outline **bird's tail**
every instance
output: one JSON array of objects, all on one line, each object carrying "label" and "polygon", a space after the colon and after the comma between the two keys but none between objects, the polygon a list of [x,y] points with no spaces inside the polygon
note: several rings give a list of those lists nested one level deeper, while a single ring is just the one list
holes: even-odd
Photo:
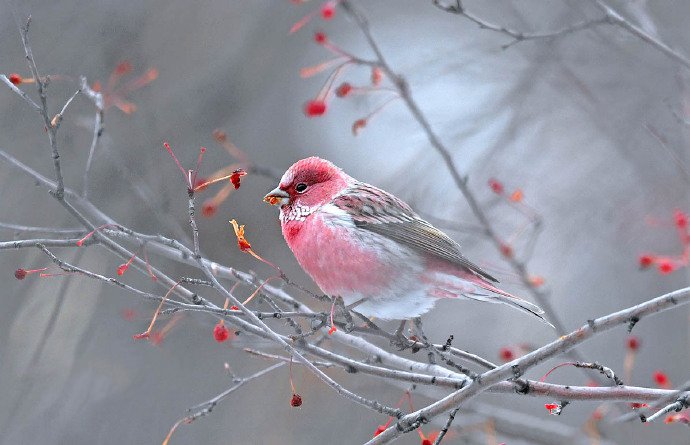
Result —
[{"label": "bird's tail", "polygon": [[[493,293],[494,295],[488,297],[487,301],[494,301],[505,304],[531,314],[539,318],[544,323],[555,329],[554,325],[544,318],[544,310],[532,303],[515,296],[479,279],[472,282],[483,289],[487,290]],[[473,296],[467,296],[471,298]]]},{"label": "bird's tail", "polygon": [[[466,282],[468,281],[474,285],[475,289],[469,292],[467,288],[462,290],[462,295],[467,298],[475,300],[496,303],[502,303],[533,315],[538,318],[544,323],[555,329],[555,327],[544,316],[544,311],[538,306],[522,299],[498,288],[487,282],[480,277],[472,274],[468,274],[462,277]],[[485,290],[490,292],[490,294],[480,292],[480,289]]]}]

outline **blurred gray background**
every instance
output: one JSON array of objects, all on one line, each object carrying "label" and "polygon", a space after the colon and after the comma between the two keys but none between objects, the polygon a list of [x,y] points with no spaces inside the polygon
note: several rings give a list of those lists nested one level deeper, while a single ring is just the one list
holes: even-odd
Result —
[{"label": "blurred gray background", "polygon": [[[415,97],[483,203],[495,201],[486,181],[495,176],[509,189],[522,188],[527,201],[545,220],[529,269],[545,278],[552,303],[569,330],[586,321],[688,284],[686,268],[667,276],[637,268],[638,254],[649,251],[676,254],[681,251],[671,221],[674,208],[688,209],[687,124],[689,73],[668,57],[617,27],[606,25],[553,39],[522,42],[503,51],[508,38],[436,9],[427,1],[359,1],[370,19],[373,32],[394,69],[408,79]],[[426,215],[467,223],[475,222],[443,164],[401,101],[394,102],[354,138],[349,127],[379,103],[375,97],[331,101],[325,117],[307,120],[302,113],[303,103],[316,95],[326,75],[301,80],[299,70],[331,56],[312,42],[313,29],[324,29],[332,40],[357,55],[371,56],[359,30],[340,10],[330,23],[319,19],[288,38],[290,26],[320,4],[313,1],[299,7],[288,1],[4,1],[0,5],[0,72],[28,74],[13,13],[34,16],[30,36],[40,72],[105,81],[120,61],[131,61],[135,74],[155,66],[160,78],[127,96],[139,109],[129,116],[112,107],[106,113],[106,131],[92,171],[91,199],[111,216],[139,231],[186,237],[186,194],[179,173],[160,144],[168,139],[185,166],[193,165],[199,145],[209,146],[203,174],[232,160],[213,140],[211,132],[219,127],[257,163],[283,170],[298,159],[314,154],[330,159],[353,176],[392,191]],[[242,340],[219,345],[211,337],[214,320],[186,315],[158,346],[131,339],[146,328],[154,307],[133,296],[80,277],[14,280],[14,269],[48,266],[45,257],[30,249],[0,253],[0,444],[158,444],[185,410],[230,386],[223,362],[244,376],[269,364],[241,352]],[[308,373],[295,368],[296,384],[305,401],[301,409],[291,409],[287,367],[242,388],[206,418],[178,429],[170,443],[363,443],[386,418],[336,396]],[[304,285],[316,288],[300,270],[280,235],[276,209],[259,202],[274,182],[250,175],[211,219],[200,219],[202,249],[209,258],[266,276],[272,271],[238,251],[226,220],[234,218],[245,225],[254,249]],[[454,333],[456,345],[497,361],[499,347],[519,343],[542,344],[554,339],[551,330],[504,307],[442,300],[425,318],[427,334],[438,343]],[[643,320],[633,331],[643,341],[631,383],[650,387],[654,369],[663,369],[676,385],[688,379],[688,311],[681,309]],[[529,32],[554,30],[601,14],[589,1],[468,1],[466,6],[487,20]],[[0,89],[0,148],[52,178],[49,149],[40,119],[4,85]],[[77,226],[52,198],[6,166],[0,164],[0,221],[20,224]],[[640,0],[611,2],[624,16],[684,54],[690,54],[690,3],[683,1],[649,2]],[[80,96],[66,114],[59,139],[67,185],[79,189],[91,137],[93,106]],[[573,402],[560,418],[548,417],[541,398],[484,394],[474,406],[519,410],[552,427],[577,433],[580,443],[589,443],[581,427],[597,404]],[[686,425],[602,424],[602,433],[615,444],[687,443]],[[510,291],[527,296],[488,240],[463,231],[450,232],[471,258],[495,272]],[[583,345],[581,353],[622,371],[626,333],[620,328]],[[328,372],[349,388],[393,405],[402,389],[373,378],[333,370]],[[112,276],[120,260],[95,247],[57,250],[64,259]],[[506,237],[524,220],[506,205],[494,205],[488,213]],[[50,86],[51,104],[57,108],[77,86],[65,79]],[[549,379],[555,383],[585,384],[584,374],[564,368]],[[447,438],[447,443],[490,443],[480,430]],[[342,77],[360,85],[368,80],[368,71],[354,67]],[[140,287],[154,289],[146,277],[131,271],[124,277]],[[159,261],[174,275],[193,274],[192,270]],[[557,359],[529,373],[533,379],[564,359]],[[10,230],[0,229],[0,241],[19,236]],[[408,434],[399,443],[419,444],[419,436]],[[505,435],[498,438],[508,444],[527,443]],[[414,402],[420,406],[430,401],[418,393]],[[478,420],[468,414],[458,425]],[[651,227],[649,218],[667,222]],[[133,309],[133,321],[122,313]]]}]

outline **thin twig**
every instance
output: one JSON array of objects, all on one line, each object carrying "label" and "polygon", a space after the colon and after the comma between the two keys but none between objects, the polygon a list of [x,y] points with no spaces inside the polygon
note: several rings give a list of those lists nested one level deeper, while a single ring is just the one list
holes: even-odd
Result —
[{"label": "thin twig", "polygon": [[642,420],[645,422],[652,422],[656,420],[662,416],[672,411],[679,412],[686,408],[690,407],[690,401],[686,395],[679,398],[674,402],[669,404],[655,413],[648,417]]},{"label": "thin twig", "polygon": [[447,433],[450,427],[454,420],[456,415],[459,410],[459,408],[455,408],[449,413],[449,417],[446,423],[442,429],[439,433],[434,442],[433,445],[439,445]]},{"label": "thin twig", "polygon": [[642,40],[683,66],[690,68],[690,60],[658,39],[648,33],[638,26],[625,19],[621,14],[602,0],[591,0],[596,6],[606,14],[608,21],[616,25]]},{"label": "thin twig", "polygon": [[234,392],[244,385],[268,373],[285,365],[286,364],[281,362],[268,367],[256,373],[244,378],[238,379],[233,379],[233,385],[225,391],[212,398],[187,410],[191,413],[176,422],[171,428],[163,443],[164,445],[168,444],[171,437],[179,425],[183,423],[187,424],[191,423],[200,417],[203,417],[211,413],[215,406]]},{"label": "thin twig", "polygon": [[27,239],[11,241],[0,241],[0,250],[11,249],[18,249],[28,247],[36,247],[38,244],[51,247],[76,247],[78,238],[73,239]]},{"label": "thin twig", "polygon": [[28,37],[29,27],[32,19],[30,15],[25,25],[20,28],[20,35],[24,48],[27,61],[37,87],[40,100],[40,113],[43,118],[46,130],[48,134],[52,152],[53,162],[57,185],[54,191],[55,195],[58,200],[62,200],[64,193],[64,181],[61,169],[59,151],[58,151],[56,135],[57,127],[52,125],[48,110],[46,92],[46,81],[40,78]]},{"label": "thin twig", "polygon": [[68,107],[78,94],[81,93],[81,89],[78,89],[66,102],[60,112],[54,116],[51,120],[51,126],[57,130],[61,123],[65,112]]},{"label": "thin twig", "polygon": [[586,20],[552,31],[530,33],[514,30],[505,26],[494,24],[470,12],[463,4],[461,0],[456,0],[454,4],[445,4],[438,0],[433,0],[431,4],[444,11],[463,16],[477,25],[481,28],[504,34],[512,39],[509,43],[503,45],[502,48],[505,49],[515,44],[523,41],[555,38],[587,29],[603,24],[610,23],[607,16]]},{"label": "thin twig", "polygon": [[102,93],[93,90],[88,84],[86,77],[81,76],[81,88],[85,95],[93,101],[96,108],[93,135],[85,168],[82,183],[82,197],[87,198],[89,187],[89,177],[96,149],[104,130],[104,101]]},{"label": "thin twig", "polygon": [[30,105],[37,111],[40,112],[41,110],[40,106],[35,102],[22,90],[13,84],[4,74],[0,74],[0,79],[13,91],[20,96]]},{"label": "thin twig", "polygon": [[13,230],[18,232],[39,233],[46,233],[58,235],[75,235],[84,234],[85,230],[82,228],[60,228],[48,227],[28,226],[16,224],[0,222],[0,229],[4,229]]}]

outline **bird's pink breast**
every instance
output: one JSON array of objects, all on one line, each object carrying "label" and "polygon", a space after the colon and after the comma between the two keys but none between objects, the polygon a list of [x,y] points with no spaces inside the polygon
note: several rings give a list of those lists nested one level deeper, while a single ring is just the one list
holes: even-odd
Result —
[{"label": "bird's pink breast", "polygon": [[394,278],[395,272],[390,264],[382,260],[383,253],[376,246],[368,245],[358,236],[356,227],[328,224],[320,214],[311,216],[302,221],[284,221],[282,225],[283,234],[289,246],[302,267],[326,294],[342,296],[347,302],[349,296],[366,294],[373,297]]}]

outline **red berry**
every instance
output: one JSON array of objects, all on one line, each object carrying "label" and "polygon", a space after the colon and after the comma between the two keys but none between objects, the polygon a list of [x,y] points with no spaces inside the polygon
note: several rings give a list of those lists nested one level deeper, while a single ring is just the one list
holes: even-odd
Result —
[{"label": "red berry", "polygon": [[302,405],[302,397],[298,394],[293,394],[291,399],[290,403],[292,407],[298,407]]},{"label": "red berry", "polygon": [[421,440],[421,445],[433,445],[433,443],[429,438],[425,438]]},{"label": "red berry", "polygon": [[349,95],[352,90],[352,85],[347,82],[343,82],[336,90],[336,96],[341,98],[346,96]]},{"label": "red berry", "polygon": [[352,132],[355,137],[361,129],[365,127],[367,123],[367,119],[358,119],[353,123],[352,128]]},{"label": "red berry", "polygon": [[512,349],[508,347],[502,347],[499,351],[499,356],[504,362],[508,362],[513,360],[515,357],[515,355]]},{"label": "red berry", "polygon": [[639,264],[641,268],[646,268],[652,265],[654,261],[654,256],[649,254],[644,254],[639,256]]},{"label": "red berry", "polygon": [[666,417],[664,421],[665,424],[669,424],[671,423],[678,422],[686,424],[690,424],[690,417],[685,413],[678,413],[674,414],[671,414]]},{"label": "red berry", "polygon": [[136,317],[136,311],[133,309],[129,308],[122,310],[122,318],[128,321],[133,321]]},{"label": "red berry", "polygon": [[640,346],[640,342],[638,338],[634,336],[629,336],[626,343],[628,349],[632,351],[636,351],[638,350]]},{"label": "red berry", "polygon": [[336,2],[334,1],[329,1],[325,3],[324,3],[321,8],[321,15],[324,20],[330,20],[334,17],[335,13]]},{"label": "red berry", "polygon": [[657,385],[664,387],[669,385],[669,380],[667,375],[663,372],[659,370],[656,370],[653,374],[653,379]]},{"label": "red berry", "polygon": [[632,409],[638,409],[646,407],[648,407],[648,404],[644,403],[637,402],[633,402],[629,404]]},{"label": "red berry", "polygon": [[304,112],[307,117],[314,117],[323,115],[326,111],[326,105],[325,101],[321,100],[310,100],[305,104],[304,108]]},{"label": "red berry", "polygon": [[686,214],[680,210],[676,210],[674,213],[674,217],[675,225],[679,228],[686,228],[688,224],[688,220]]},{"label": "red berry", "polygon": [[247,174],[244,170],[240,169],[236,169],[232,174],[230,178],[230,180],[233,185],[235,189],[239,189],[240,185],[240,179],[241,177],[246,175]]},{"label": "red berry", "polygon": [[212,134],[214,138],[217,142],[222,143],[226,141],[227,139],[227,134],[223,130],[217,129],[215,130],[214,130]]},{"label": "red berry", "polygon": [[541,276],[530,276],[529,279],[530,284],[535,287],[539,287],[545,284],[545,279]]},{"label": "red berry", "polygon": [[206,189],[208,185],[204,185],[207,181],[208,183],[208,178],[202,177],[197,177],[193,186],[193,187],[195,191],[202,191]]},{"label": "red berry", "polygon": [[510,199],[511,201],[515,202],[519,202],[523,200],[524,195],[521,189],[517,189],[511,194]]},{"label": "red berry", "polygon": [[324,32],[320,31],[316,31],[314,35],[314,41],[319,44],[324,45],[327,41],[327,36]]},{"label": "red berry", "polygon": [[20,75],[16,73],[13,73],[8,76],[9,81],[15,86],[21,84],[23,80],[21,76]]},{"label": "red berry", "polygon": [[162,343],[165,337],[164,333],[160,331],[156,331],[152,332],[149,338],[150,342],[155,345],[158,346]]},{"label": "red berry", "polygon": [[379,435],[386,430],[387,427],[384,425],[379,425],[376,430],[374,434],[374,438],[375,437]]},{"label": "red berry", "polygon": [[121,276],[125,273],[128,268],[128,264],[122,264],[118,267],[117,272],[117,273],[120,277]]},{"label": "red berry", "polygon": [[221,322],[220,322],[214,327],[213,334],[214,338],[218,343],[222,343],[228,339],[229,337],[229,331],[225,325]]},{"label": "red berry", "polygon": [[208,217],[212,217],[217,211],[217,207],[215,204],[209,203],[204,203],[202,207],[202,212],[203,216]]},{"label": "red berry", "polygon": [[234,305],[230,307],[230,310],[234,310],[235,311],[239,310],[239,307],[238,306],[234,306]]},{"label": "red berry", "polygon": [[663,260],[659,262],[658,267],[659,272],[663,275],[667,275],[671,273],[675,270],[675,265],[669,260]]},{"label": "red berry", "polygon": [[558,409],[562,407],[558,404],[554,403],[548,403],[544,405],[547,410],[548,410],[550,414],[556,414],[558,413]]},{"label": "red berry", "polygon": [[122,75],[126,74],[131,71],[132,71],[133,67],[129,61],[123,61],[117,65],[114,71],[114,73],[118,75]]},{"label": "red berry", "polygon": [[27,273],[25,269],[20,268],[16,270],[14,274],[15,278],[19,280],[23,280],[26,277]]},{"label": "red berry", "polygon": [[508,258],[512,257],[513,253],[513,249],[512,248],[509,244],[501,243],[500,248],[501,254],[506,257]]},{"label": "red berry", "polygon": [[488,183],[493,192],[497,194],[502,194],[504,190],[503,184],[497,180],[492,178],[493,179],[489,179]]},{"label": "red berry", "polygon": [[378,67],[373,67],[371,75],[371,79],[372,85],[377,86],[381,83],[383,77],[383,73],[382,70]]}]

